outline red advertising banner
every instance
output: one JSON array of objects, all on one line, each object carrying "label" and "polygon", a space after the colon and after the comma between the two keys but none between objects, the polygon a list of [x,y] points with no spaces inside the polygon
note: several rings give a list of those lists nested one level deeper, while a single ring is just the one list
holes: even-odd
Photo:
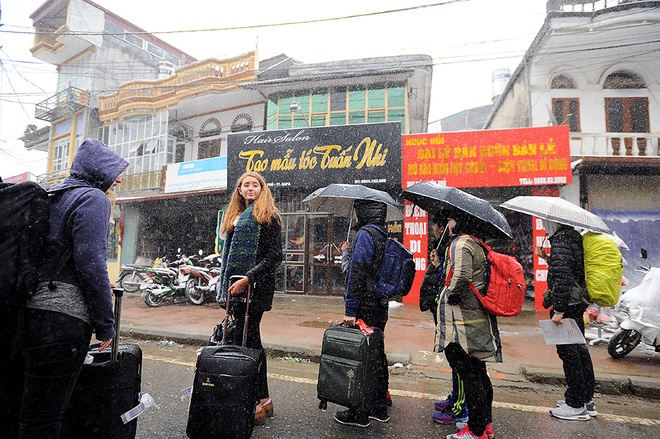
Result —
[{"label": "red advertising banner", "polygon": [[568,125],[546,127],[429,134],[414,134],[402,136],[402,187],[406,188],[417,182],[425,180],[459,188],[501,186],[526,186],[570,184],[572,180],[570,161],[570,142]]},{"label": "red advertising banner", "polygon": [[546,237],[546,232],[540,218],[533,216],[532,219],[532,226],[534,265],[534,289],[535,309],[538,311],[544,310],[542,305],[543,299],[543,294],[547,289],[547,280],[548,268],[547,261],[536,253],[536,249],[541,247],[548,256],[550,253],[550,244]]},{"label": "red advertising banner", "polygon": [[428,227],[428,213],[406,200],[404,200],[404,211],[405,219],[404,224],[403,243],[413,254],[416,267],[416,275],[410,292],[403,298],[403,302],[412,304],[419,303],[420,289],[423,278],[427,268],[428,244],[428,238],[429,234]]}]

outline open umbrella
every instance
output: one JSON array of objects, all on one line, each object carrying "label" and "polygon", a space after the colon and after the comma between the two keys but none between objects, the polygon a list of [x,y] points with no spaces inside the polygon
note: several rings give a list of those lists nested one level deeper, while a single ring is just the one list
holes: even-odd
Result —
[{"label": "open umbrella", "polygon": [[[324,212],[329,212],[339,216],[348,217],[352,224],[353,216],[353,202],[357,199],[376,201],[381,202],[387,205],[386,221],[404,220],[403,214],[397,203],[388,193],[357,184],[332,184],[318,189],[303,199],[302,202],[308,204],[311,211]],[[350,235],[351,226],[350,222],[348,230]]]},{"label": "open umbrella", "polygon": [[302,200],[303,203],[308,203],[311,211],[318,211],[334,213],[339,216],[348,217],[352,217],[353,207],[353,200],[360,199],[381,202],[387,205],[387,216],[386,221],[403,220],[403,214],[398,204],[388,193],[357,184],[331,184],[315,191]]},{"label": "open umbrella", "polygon": [[498,211],[488,202],[454,187],[444,186],[428,181],[423,181],[414,184],[403,191],[403,198],[412,202],[421,208],[432,213],[451,207],[455,208],[468,214],[480,221],[481,229],[492,238],[504,237],[513,238],[510,226],[503,214]]},{"label": "open umbrella", "polygon": [[555,222],[601,233],[612,233],[608,226],[600,217],[568,201],[558,197],[540,196],[518,196],[507,201],[501,204],[502,207],[515,211],[532,215]]}]

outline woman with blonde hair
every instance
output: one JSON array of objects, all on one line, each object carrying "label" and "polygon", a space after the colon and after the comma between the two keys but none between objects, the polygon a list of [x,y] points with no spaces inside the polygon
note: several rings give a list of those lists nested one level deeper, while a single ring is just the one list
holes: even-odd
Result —
[{"label": "woman with blonde hair", "polygon": [[[264,179],[258,172],[246,172],[238,180],[221,225],[221,234],[225,236],[223,251],[221,281],[217,299],[221,304],[226,300],[230,300],[230,310],[236,318],[235,338],[232,343],[241,345],[246,307],[245,299],[248,283],[252,286],[248,315],[247,347],[260,350],[260,362],[258,382],[257,386],[260,400],[255,413],[255,421],[260,422],[267,416],[272,416],[274,407],[268,391],[266,357],[261,341],[260,324],[264,312],[271,310],[275,287],[275,275],[282,260],[281,227],[280,213],[275,205],[273,196]],[[229,279],[237,275],[243,277],[229,286]]]}]

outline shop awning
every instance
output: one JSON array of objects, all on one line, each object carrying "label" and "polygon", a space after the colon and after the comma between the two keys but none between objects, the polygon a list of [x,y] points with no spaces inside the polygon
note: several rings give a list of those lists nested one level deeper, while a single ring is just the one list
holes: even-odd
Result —
[{"label": "shop awning", "polygon": [[584,156],[574,169],[581,174],[606,174],[629,175],[660,175],[660,157],[602,156]]}]

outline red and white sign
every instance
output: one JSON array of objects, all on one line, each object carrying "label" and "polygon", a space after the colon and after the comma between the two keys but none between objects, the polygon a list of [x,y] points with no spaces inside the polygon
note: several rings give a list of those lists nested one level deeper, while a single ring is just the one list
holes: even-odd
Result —
[{"label": "red and white sign", "polygon": [[417,182],[424,180],[459,188],[505,186],[536,186],[564,184],[570,184],[572,180],[569,129],[567,125],[549,127],[440,133],[434,134],[414,134],[402,136],[402,185],[404,189]]}]

